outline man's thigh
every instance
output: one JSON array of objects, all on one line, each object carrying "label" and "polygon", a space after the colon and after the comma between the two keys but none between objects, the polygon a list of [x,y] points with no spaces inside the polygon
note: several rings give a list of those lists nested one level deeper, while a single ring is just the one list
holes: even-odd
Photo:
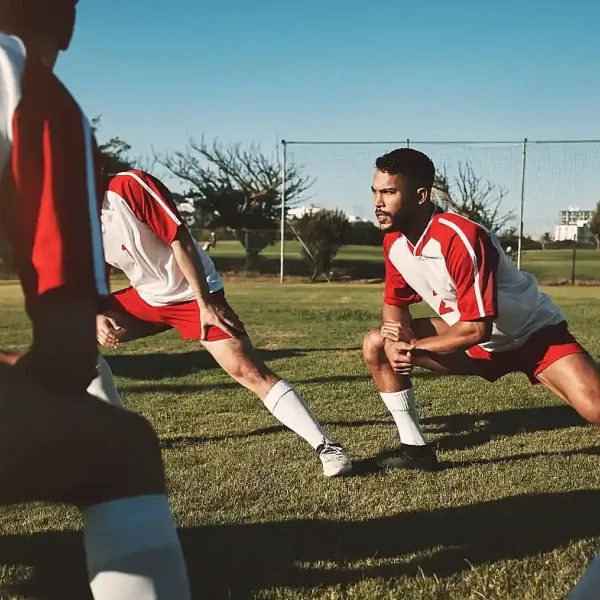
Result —
[{"label": "man's thigh", "polygon": [[597,422],[600,415],[600,369],[589,354],[581,352],[567,355],[553,363],[536,376],[538,381],[574,408],[590,421]]},{"label": "man's thigh", "polygon": [[[197,301],[191,301],[162,307],[159,309],[162,321],[179,331],[183,340],[200,340],[200,330],[201,314]],[[239,320],[239,318],[228,303],[225,296],[224,289],[211,293],[211,303],[222,308],[224,312],[224,316],[234,321]],[[217,326],[212,326],[208,328],[206,342],[216,342],[231,339],[230,335]],[[242,337],[247,334],[241,331],[238,337]]]},{"label": "man's thigh", "polygon": [[[458,375],[474,375],[490,379],[489,366],[485,360],[471,358],[466,352],[462,351],[444,355],[421,352],[417,350],[413,354],[413,361],[416,366],[435,372]],[[440,318],[432,317],[414,319],[410,327],[418,340],[443,334],[450,326]]]},{"label": "man's thigh", "polygon": [[160,493],[164,491],[164,484],[159,447],[151,427],[139,415],[107,405],[87,394],[72,394],[49,390],[18,371],[16,367],[0,365],[0,498],[0,504],[34,501],[61,502],[83,506],[143,493]]},{"label": "man's thigh", "polygon": [[125,342],[156,335],[172,328],[161,320],[160,308],[151,306],[142,300],[134,288],[130,287],[110,295],[108,307],[104,314],[114,319],[120,328],[117,334],[119,341]]}]

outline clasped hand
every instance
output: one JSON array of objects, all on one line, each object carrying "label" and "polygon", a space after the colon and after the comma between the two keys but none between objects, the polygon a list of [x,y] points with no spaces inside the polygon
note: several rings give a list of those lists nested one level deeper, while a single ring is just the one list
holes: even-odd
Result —
[{"label": "clasped hand", "polygon": [[416,346],[416,339],[411,329],[403,326],[400,322],[392,321],[387,321],[382,326],[380,330],[381,339],[384,343],[384,350],[389,363],[397,374],[405,376],[409,376],[414,369],[413,356],[413,352]]}]

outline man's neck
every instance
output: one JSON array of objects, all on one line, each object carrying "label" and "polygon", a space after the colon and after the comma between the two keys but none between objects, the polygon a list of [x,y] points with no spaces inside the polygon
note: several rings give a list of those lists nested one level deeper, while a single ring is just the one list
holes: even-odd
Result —
[{"label": "man's neck", "polygon": [[436,211],[436,206],[432,202],[428,201],[421,205],[419,210],[405,230],[401,230],[401,233],[414,245],[418,242],[428,225]]}]

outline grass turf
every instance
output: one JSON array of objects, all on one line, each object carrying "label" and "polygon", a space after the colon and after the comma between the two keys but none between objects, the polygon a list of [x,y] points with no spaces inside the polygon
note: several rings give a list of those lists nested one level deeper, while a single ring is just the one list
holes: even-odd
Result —
[{"label": "grass turf", "polygon": [[[483,599],[556,600],[564,598],[595,551],[600,532],[596,513],[600,503],[597,431],[544,390],[530,387],[523,376],[510,375],[494,386],[473,378],[440,377],[419,371],[413,380],[423,408],[426,435],[437,443],[443,468],[439,473],[371,472],[368,459],[396,442],[394,427],[360,360],[361,335],[378,321],[383,287],[357,284],[311,285],[230,282],[227,286],[229,300],[241,315],[265,359],[275,371],[295,382],[332,436],[344,444],[358,462],[358,476],[325,481],[317,458],[303,440],[282,428],[251,394],[233,384],[195,343],[181,342],[174,332],[127,345],[108,355],[127,406],[148,416],[161,436],[172,500],[196,598],[327,599]],[[0,598],[86,598],[78,514],[70,508],[41,505],[0,508]],[[564,310],[576,334],[595,356],[600,355],[600,288],[553,288],[551,292]],[[30,334],[16,284],[0,284],[0,347],[26,348]]]}]

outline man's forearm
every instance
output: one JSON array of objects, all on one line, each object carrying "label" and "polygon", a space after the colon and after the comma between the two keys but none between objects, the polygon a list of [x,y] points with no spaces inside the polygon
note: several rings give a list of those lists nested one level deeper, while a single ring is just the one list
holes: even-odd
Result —
[{"label": "man's forearm", "polygon": [[386,304],[384,304],[382,311],[382,322],[384,323],[392,321],[401,323],[404,328],[410,328],[412,321],[412,315],[408,306],[397,306]]},{"label": "man's forearm", "polygon": [[484,323],[480,324],[476,322],[460,322],[448,328],[444,333],[437,336],[424,338],[416,342],[415,355],[418,355],[419,351],[428,353],[439,354],[450,354],[461,351],[465,351],[484,341],[489,337],[487,334],[487,328]]},{"label": "man's forearm", "polygon": [[182,229],[171,246],[173,250],[176,261],[192,289],[197,302],[201,305],[206,305],[210,299],[210,291],[201,259],[191,236],[186,229]]}]

